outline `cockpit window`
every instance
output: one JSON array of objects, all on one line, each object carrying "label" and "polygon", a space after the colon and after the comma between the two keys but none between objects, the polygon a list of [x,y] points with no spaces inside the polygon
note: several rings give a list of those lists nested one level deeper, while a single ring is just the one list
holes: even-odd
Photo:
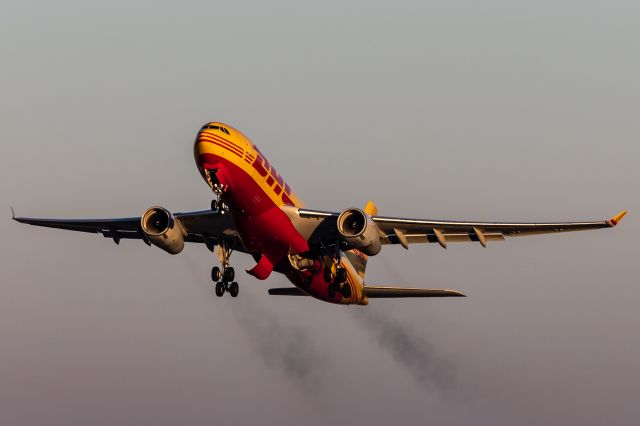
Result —
[{"label": "cockpit window", "polygon": [[207,123],[200,129],[203,130],[210,129],[215,130],[219,130],[228,135],[230,135],[230,132],[225,128],[218,125],[216,125],[212,123]]}]

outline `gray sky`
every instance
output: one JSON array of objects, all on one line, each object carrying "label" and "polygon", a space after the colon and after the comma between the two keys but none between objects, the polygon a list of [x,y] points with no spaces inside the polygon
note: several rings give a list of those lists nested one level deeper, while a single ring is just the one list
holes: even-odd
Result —
[{"label": "gray sky", "polygon": [[[343,424],[634,424],[639,417],[640,371],[638,232],[640,53],[640,7],[637,1],[467,1],[431,2],[219,2],[3,2],[0,24],[2,154],[0,158],[0,199],[7,216],[0,224],[0,423],[5,424]],[[506,240],[483,249],[478,245],[427,246],[389,247],[369,263],[367,282],[456,288],[470,295],[462,300],[373,301],[369,307],[338,307],[315,301],[268,297],[266,288],[287,284],[280,276],[261,282],[240,273],[241,297],[216,299],[208,277],[215,258],[203,247],[190,245],[177,257],[129,240],[117,246],[102,237],[22,226],[8,220],[10,204],[22,215],[64,217],[134,216],[156,203],[175,211],[205,209],[211,198],[192,161],[192,142],[199,125],[214,118],[236,126],[252,138],[309,207],[337,210],[375,200],[383,214],[430,218],[531,221],[601,219],[627,207],[630,216],[615,230]],[[252,264],[247,255],[232,258],[238,271]]]}]

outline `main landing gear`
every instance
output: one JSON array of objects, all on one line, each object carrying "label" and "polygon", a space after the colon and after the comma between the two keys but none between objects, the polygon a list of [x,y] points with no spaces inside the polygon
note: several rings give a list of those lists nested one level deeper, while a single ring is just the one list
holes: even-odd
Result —
[{"label": "main landing gear", "polygon": [[[218,246],[218,255],[222,268],[215,266],[212,268],[211,275],[212,280],[215,284],[215,292],[218,297],[222,297],[226,291],[233,297],[238,297],[239,289],[238,283],[234,281],[235,275],[235,271],[230,265],[229,259],[232,251],[227,240],[221,240]],[[218,169],[205,170],[205,175],[210,186],[216,197],[211,203],[211,210],[220,214],[226,214],[228,211],[228,207],[222,198],[223,194],[227,189],[226,185],[221,184],[216,176]]]},{"label": "main landing gear", "polygon": [[346,270],[343,268],[339,268],[336,272],[334,280],[329,284],[328,289],[328,296],[333,299],[338,292],[345,298],[349,298],[352,294],[351,287],[348,283],[346,279]]},{"label": "main landing gear", "polygon": [[226,267],[221,271],[219,267],[212,267],[212,271],[211,275],[212,279],[215,283],[215,292],[218,297],[222,297],[226,291],[233,297],[237,297],[239,292],[239,286],[237,282],[233,281],[235,276],[235,272],[233,267]]},{"label": "main landing gear", "polygon": [[230,283],[228,282],[217,282],[215,285],[215,291],[217,297],[222,297],[226,291],[233,297],[237,297],[239,293],[239,287],[238,283],[234,281]]},{"label": "main landing gear", "polygon": [[212,282],[215,282],[215,292],[218,297],[222,297],[226,291],[233,297],[237,297],[239,292],[239,287],[238,283],[234,281],[235,275],[234,268],[229,265],[229,259],[233,249],[230,249],[227,241],[223,240],[218,247],[218,254],[222,267],[222,269],[217,266],[213,266],[211,273]]},{"label": "main landing gear", "polygon": [[340,253],[337,249],[333,261],[333,268],[335,272],[333,274],[331,268],[325,267],[325,281],[329,282],[328,291],[328,296],[333,299],[338,292],[345,298],[349,298],[352,294],[351,287],[347,281],[347,271],[340,263]]}]

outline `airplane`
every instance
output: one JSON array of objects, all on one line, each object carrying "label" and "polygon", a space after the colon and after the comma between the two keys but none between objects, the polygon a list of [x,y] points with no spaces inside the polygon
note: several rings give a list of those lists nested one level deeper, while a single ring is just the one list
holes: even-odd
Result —
[{"label": "airplane", "polygon": [[465,297],[463,293],[453,290],[367,285],[364,278],[368,257],[378,255],[383,245],[398,244],[407,250],[414,243],[435,243],[446,249],[450,242],[475,242],[484,247],[489,243],[511,237],[615,227],[627,212],[623,211],[608,220],[589,222],[525,223],[426,220],[379,216],[375,204],[369,201],[363,209],[351,207],[339,212],[307,209],[279,173],[247,136],[231,126],[220,122],[208,122],[198,132],[193,146],[195,161],[200,174],[215,195],[208,210],[173,214],[161,206],[150,207],[139,217],[107,219],[53,219],[16,217],[12,210],[12,219],[30,225],[101,234],[119,244],[122,239],[137,239],[175,255],[182,251],[186,242],[203,244],[212,252],[216,251],[221,265],[212,267],[211,275],[218,298],[228,293],[233,297],[238,297],[239,287],[229,259],[234,250],[251,255],[256,263],[247,273],[261,281],[267,279],[274,271],[285,275],[294,286],[269,289],[267,294],[285,296],[310,296],[329,303],[365,305],[373,298],[436,297]]}]

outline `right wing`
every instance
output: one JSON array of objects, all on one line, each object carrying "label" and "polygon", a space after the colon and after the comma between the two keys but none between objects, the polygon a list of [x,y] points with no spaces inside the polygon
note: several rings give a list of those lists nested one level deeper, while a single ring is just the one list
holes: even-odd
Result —
[{"label": "right wing", "polygon": [[[487,241],[501,241],[507,236],[511,237],[563,232],[588,230],[613,227],[626,215],[627,211],[623,211],[607,220],[584,222],[525,223],[521,222],[482,222],[417,219],[377,216],[370,217],[379,229],[382,244],[399,244],[406,248],[413,243],[438,243],[445,249],[448,242],[463,242],[476,241],[486,246]],[[336,227],[335,222],[340,213],[302,209],[297,209],[297,215],[303,220],[314,221],[319,224],[317,227],[316,238],[322,241],[325,234],[332,238],[336,238]]]},{"label": "right wing", "polygon": [[409,219],[375,216],[373,220],[381,231],[386,235],[383,241],[388,244],[408,242],[437,242],[445,248],[447,241],[478,241],[484,246],[488,240],[504,240],[505,236],[514,237],[574,231],[580,231],[614,227],[626,215],[626,211],[622,211],[617,215],[607,220],[587,222],[522,223],[504,222],[473,222]]},{"label": "right wing", "polygon": [[[117,245],[121,239],[142,239],[145,243],[150,244],[141,229],[140,217],[101,219],[56,219],[17,217],[13,216],[13,220],[18,222],[37,226],[83,232],[101,234],[105,237],[113,239]],[[229,214],[222,214],[209,210],[174,214],[175,220],[179,221],[182,226],[186,231],[185,241],[190,242],[204,243],[211,247],[215,246],[220,240],[230,241],[233,248],[239,251],[245,251],[244,246],[238,235],[234,224]]]}]

